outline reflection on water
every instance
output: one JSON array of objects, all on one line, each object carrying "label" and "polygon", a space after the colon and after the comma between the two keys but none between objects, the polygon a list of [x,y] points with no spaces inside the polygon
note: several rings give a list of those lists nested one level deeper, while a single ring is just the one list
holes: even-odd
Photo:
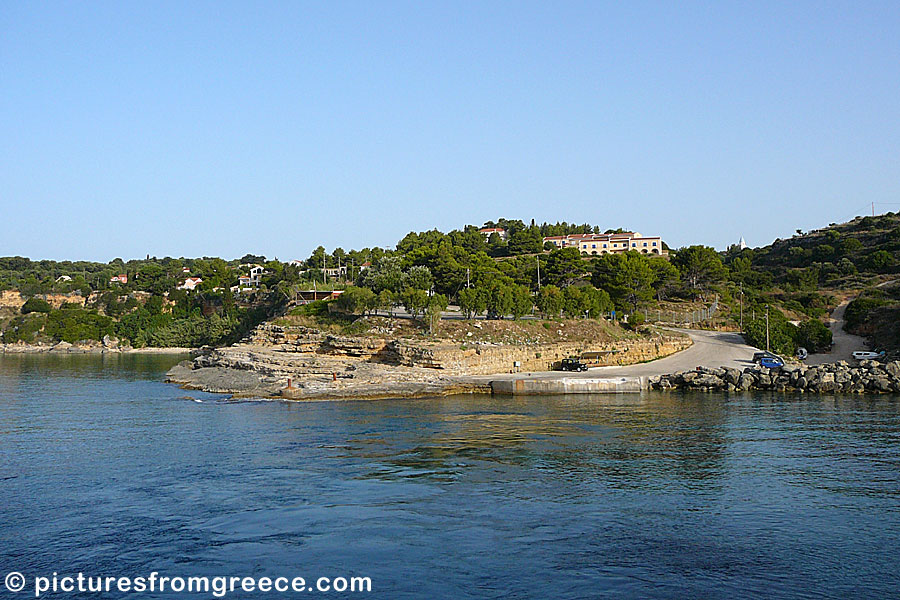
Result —
[{"label": "reflection on water", "polygon": [[0,357],[0,553],[24,572],[47,570],[134,572],[154,570],[190,574],[357,574],[372,577],[378,598],[452,598],[889,597],[897,592],[900,530],[900,398],[841,398],[713,395],[575,396],[510,398],[467,396],[423,400],[319,403],[234,402],[157,383],[177,357]]}]

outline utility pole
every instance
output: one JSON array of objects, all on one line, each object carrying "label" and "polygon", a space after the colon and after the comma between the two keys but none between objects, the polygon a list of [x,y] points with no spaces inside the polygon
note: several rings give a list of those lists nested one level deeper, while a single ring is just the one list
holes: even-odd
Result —
[{"label": "utility pole", "polygon": [[537,286],[539,292],[541,288],[540,271],[540,265],[539,256],[536,256],[537,266]]},{"label": "utility pole", "polygon": [[769,307],[770,306],[766,305],[766,349],[767,353],[770,349],[769,332]]},{"label": "utility pole", "polygon": [[871,205],[872,207],[872,215],[873,217],[875,216],[875,212],[874,203],[873,201]]},{"label": "utility pole", "polygon": [[470,286],[470,270],[468,267],[466,270],[467,277],[466,288],[468,289]]},{"label": "utility pole", "polygon": [[743,284],[741,281],[740,286],[740,330],[743,331],[743,292],[742,287],[743,289]]}]

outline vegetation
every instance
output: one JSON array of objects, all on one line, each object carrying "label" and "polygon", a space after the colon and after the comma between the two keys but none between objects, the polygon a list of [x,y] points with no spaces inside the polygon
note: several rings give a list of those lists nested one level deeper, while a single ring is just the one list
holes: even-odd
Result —
[{"label": "vegetation", "polygon": [[[393,314],[399,306],[434,332],[442,310],[455,303],[468,320],[480,314],[517,320],[532,313],[546,319],[600,319],[627,314],[630,326],[638,328],[646,316],[706,306],[718,298],[720,319],[735,327],[742,319],[748,342],[765,344],[763,311],[770,306],[770,345],[782,352],[793,352],[799,344],[813,351],[828,348],[830,331],[819,321],[835,303],[840,290],[871,287],[900,272],[900,216],[868,217],[804,234],[757,249],[730,248],[722,253],[701,245],[671,250],[669,258],[633,253],[585,257],[575,248],[544,247],[542,236],[602,232],[591,224],[538,224],[506,219],[486,222],[483,227],[503,227],[508,238],[493,234],[486,239],[474,224],[445,234],[436,230],[408,233],[393,249],[367,248],[352,250],[316,248],[307,259],[288,263],[252,254],[229,261],[218,258],[151,258],[129,261],[115,259],[109,263],[34,261],[21,257],[0,257],[0,289],[16,289],[27,298],[20,312],[0,314],[3,341],[97,340],[109,334],[137,346],[224,344],[235,340],[266,317],[286,312],[299,317],[340,320],[343,328],[356,319],[379,312]],[[900,298],[872,287],[847,309],[848,327],[871,335],[876,324],[886,320],[881,314],[900,307]],[[343,317],[329,316],[327,303],[321,301],[290,309],[299,290],[342,290],[333,306]],[[264,272],[249,289],[238,280],[255,264]],[[178,289],[187,275],[203,279],[195,291]],[[58,307],[61,299],[50,294],[66,294],[73,304]],[[121,274],[128,275],[126,284],[111,279]]]}]

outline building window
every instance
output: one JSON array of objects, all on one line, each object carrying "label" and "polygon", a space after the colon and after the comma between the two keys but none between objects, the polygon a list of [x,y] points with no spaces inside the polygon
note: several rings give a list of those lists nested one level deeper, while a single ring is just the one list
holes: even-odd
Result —
[{"label": "building window", "polygon": [[657,242],[653,241],[655,242],[652,242],[652,245],[655,246],[657,245]]}]

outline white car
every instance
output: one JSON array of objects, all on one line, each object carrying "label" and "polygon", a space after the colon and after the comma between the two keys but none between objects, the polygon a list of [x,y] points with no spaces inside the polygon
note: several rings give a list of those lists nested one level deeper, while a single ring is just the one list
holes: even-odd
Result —
[{"label": "white car", "polygon": [[852,357],[857,360],[861,360],[874,359],[878,358],[884,355],[884,352],[858,351],[852,353]]}]

